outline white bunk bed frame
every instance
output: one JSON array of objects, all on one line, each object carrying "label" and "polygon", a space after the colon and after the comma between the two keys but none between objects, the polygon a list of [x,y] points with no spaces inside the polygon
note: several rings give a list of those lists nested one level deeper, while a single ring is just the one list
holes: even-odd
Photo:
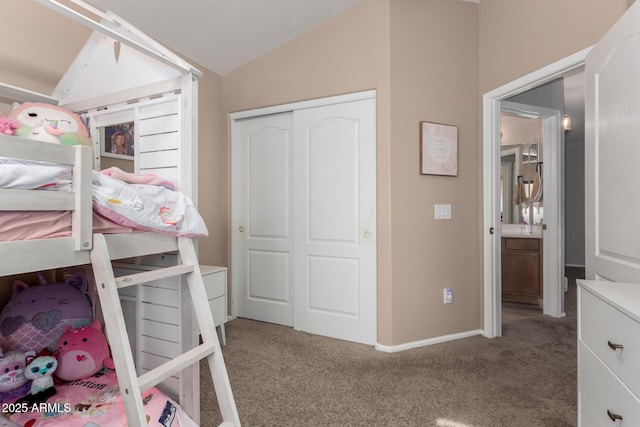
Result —
[{"label": "white bunk bed frame", "polygon": [[[73,192],[0,189],[0,210],[72,211],[72,237],[4,242],[0,243],[0,276],[4,276],[86,264],[92,264],[100,302],[129,426],[143,426],[147,425],[140,393],[204,358],[208,360],[224,426],[240,425],[230,385],[192,240],[187,238],[174,238],[151,233],[116,234],[112,235],[92,234],[91,185],[91,149],[83,146],[70,147],[0,135],[0,156],[21,159],[53,162],[73,166]],[[179,275],[185,276],[203,343],[172,360],[138,377],[136,371],[117,289]],[[178,251],[182,264],[151,271],[115,278],[111,260]]]},{"label": "white bunk bed frame", "polygon": [[[73,147],[28,140],[11,136],[0,135],[0,157],[52,162],[69,165],[73,168],[73,192],[0,189],[0,211],[72,211],[72,237],[8,242],[0,242],[0,276],[5,276],[88,264],[92,264],[98,294],[129,426],[147,426],[140,392],[153,386],[191,366],[197,367],[198,361],[207,358],[224,426],[239,426],[240,422],[207,298],[193,241],[187,238],[173,238],[153,233],[116,234],[110,235],[92,234],[91,164],[94,160],[90,149],[81,145]],[[173,276],[184,276],[191,298],[192,307],[202,340],[201,344],[185,351],[182,355],[138,377],[124,319],[118,289]],[[34,0],[42,4],[113,38],[183,72],[181,89],[188,98],[182,105],[192,114],[183,114],[182,130],[192,138],[185,143],[183,137],[180,145],[182,164],[180,175],[183,191],[193,199],[197,193],[194,168],[187,167],[195,162],[197,146],[197,78],[201,73],[179,58],[159,50],[154,41],[128,27],[128,37],[118,32],[118,27],[123,21],[111,13],[106,14],[78,0],[68,1],[103,19],[101,24],[53,0]],[[116,278],[110,261],[177,251],[181,264]],[[59,99],[13,86],[0,83],[0,99],[58,104]],[[192,388],[180,391],[180,404],[195,421],[199,422],[199,403],[198,378],[192,378]]]}]

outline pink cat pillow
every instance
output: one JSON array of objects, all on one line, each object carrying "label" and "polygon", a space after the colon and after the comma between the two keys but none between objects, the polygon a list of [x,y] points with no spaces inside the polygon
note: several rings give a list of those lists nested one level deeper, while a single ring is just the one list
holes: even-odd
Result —
[{"label": "pink cat pillow", "polygon": [[102,326],[100,322],[96,320],[89,325],[73,329],[73,328],[66,330],[61,336],[56,345],[58,365],[56,372],[56,376],[63,380],[70,381],[79,380],[94,375],[105,367],[114,369],[113,361],[110,357],[110,351],[105,337],[102,331]]}]

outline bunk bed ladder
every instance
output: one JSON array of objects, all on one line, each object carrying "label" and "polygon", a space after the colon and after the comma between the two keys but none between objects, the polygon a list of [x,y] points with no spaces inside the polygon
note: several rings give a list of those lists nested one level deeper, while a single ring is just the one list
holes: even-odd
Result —
[{"label": "bunk bed ladder", "polygon": [[[91,257],[97,288],[105,322],[105,327],[109,341],[129,426],[146,426],[147,422],[143,407],[141,392],[159,383],[189,366],[207,358],[223,421],[222,426],[241,426],[209,305],[196,254],[191,239],[178,237],[178,250],[182,264],[155,270],[115,278],[105,236],[95,233]],[[187,282],[197,323],[201,334],[202,344],[138,377],[135,367],[131,348],[129,342],[118,292],[118,288],[137,285],[161,278],[184,275]]]}]

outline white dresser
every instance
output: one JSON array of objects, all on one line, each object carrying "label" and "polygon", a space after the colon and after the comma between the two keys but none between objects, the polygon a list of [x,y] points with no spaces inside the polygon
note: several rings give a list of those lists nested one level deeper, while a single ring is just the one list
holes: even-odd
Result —
[{"label": "white dresser", "polygon": [[640,426],[640,284],[599,281],[578,280],[578,425],[582,427],[593,426]]}]

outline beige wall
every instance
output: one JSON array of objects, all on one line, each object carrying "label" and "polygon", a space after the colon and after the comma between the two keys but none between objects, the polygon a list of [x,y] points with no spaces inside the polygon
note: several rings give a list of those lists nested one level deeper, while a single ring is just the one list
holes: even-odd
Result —
[{"label": "beige wall", "polygon": [[[361,4],[266,55],[221,78],[208,70],[199,83],[199,205],[211,235],[200,242],[201,262],[229,266],[230,190],[228,113],[284,103],[370,89],[377,89],[378,247],[378,342],[389,346],[482,328],[481,223],[482,142],[479,137],[480,95],[594,43],[626,9],[629,0],[482,0],[480,5],[450,0],[364,0]],[[90,33],[81,25],[73,25],[32,1],[7,3],[9,16],[27,16],[31,30],[15,49],[5,49],[0,64],[0,81],[50,93]],[[423,120],[459,125],[459,177],[420,176],[418,172],[418,123]],[[24,28],[23,24],[9,20],[0,27],[3,40],[15,40]],[[449,221],[433,221],[433,204],[451,203],[454,217]],[[455,304],[442,305],[442,288],[453,287]],[[39,49],[53,33],[64,40],[54,48]]]},{"label": "beige wall", "polygon": [[[587,7],[570,0],[484,0],[479,4],[441,0],[365,0],[362,4],[286,45],[222,78],[224,112],[231,112],[372,88],[378,89],[378,338],[381,344],[394,345],[482,328],[482,308],[483,304],[481,236],[482,212],[482,155],[480,135],[480,94],[593,44],[627,7],[627,0],[594,1]],[[418,175],[418,123],[422,120],[459,125],[459,176],[454,178]],[[432,212],[436,203],[452,204],[453,220],[435,222]],[[442,292],[444,287],[453,287],[455,303],[451,305],[442,305]],[[388,55],[383,49],[389,42]]]},{"label": "beige wall", "polygon": [[[282,47],[224,76],[222,80],[224,112],[233,112],[371,89],[377,89],[377,120],[378,252],[378,312],[379,342],[390,343],[392,334],[390,259],[390,241],[391,237],[389,157],[390,151],[389,112],[390,95],[389,56],[389,0],[367,0],[317,28],[304,34]],[[231,183],[227,182],[227,194]]]},{"label": "beige wall", "polygon": [[590,46],[599,40],[628,7],[631,0],[482,0],[479,6],[479,26],[480,66],[479,71],[480,93],[484,93]]},{"label": "beige wall", "polygon": [[82,25],[72,22],[67,18],[33,1],[2,1],[1,6],[5,18],[0,26],[0,38],[4,43],[0,60],[0,81],[29,89],[45,94],[51,94],[60,79],[88,38],[91,31]]},{"label": "beige wall", "polygon": [[228,243],[229,220],[228,215],[228,192],[227,188],[229,171],[227,156],[228,151],[227,146],[226,121],[222,110],[221,79],[218,75],[205,69],[201,68],[205,75],[199,79],[199,106],[198,181],[198,208],[206,223],[209,231],[209,237],[199,239],[198,245],[200,262],[204,264],[223,266],[229,266]]},{"label": "beige wall", "polygon": [[[480,300],[482,295],[479,277],[481,255],[478,242],[478,227],[481,219],[477,210],[479,196],[476,187],[481,159],[478,143],[478,6],[472,3],[446,0],[392,0],[391,5],[391,186],[392,202],[391,215],[392,242],[391,249],[392,271],[392,340],[383,343],[394,345],[482,328]],[[458,126],[458,177],[419,175],[419,124],[421,120]],[[434,204],[452,204],[452,220],[434,220]],[[443,288],[453,288],[454,304],[443,305]]]}]

